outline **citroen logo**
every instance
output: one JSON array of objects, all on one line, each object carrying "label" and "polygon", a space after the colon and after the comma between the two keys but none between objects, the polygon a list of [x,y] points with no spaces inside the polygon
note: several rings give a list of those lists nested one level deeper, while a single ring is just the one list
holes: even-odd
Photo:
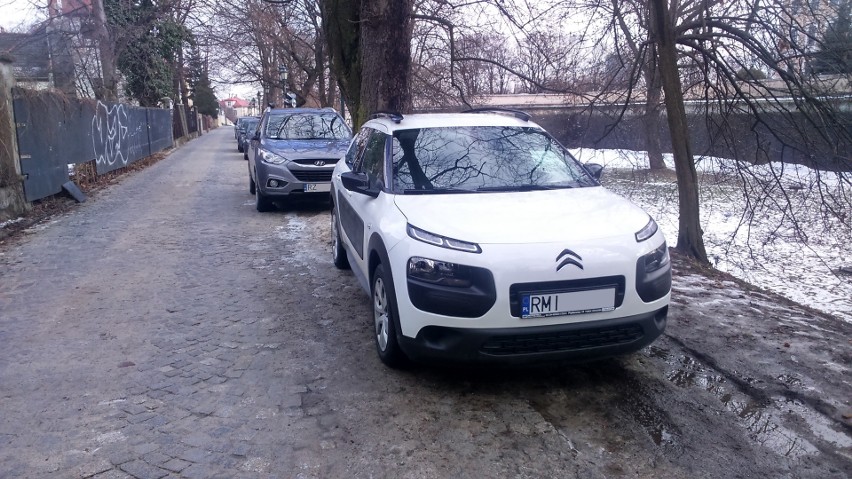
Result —
[{"label": "citroen logo", "polygon": [[327,163],[323,160],[316,160],[315,162],[314,160],[314,165],[320,167],[327,165],[325,164]]},{"label": "citroen logo", "polygon": [[577,266],[580,270],[584,269],[583,265],[579,262],[583,260],[579,255],[568,249],[565,249],[558,255],[556,260],[558,264],[559,263],[556,269],[558,271],[564,267],[568,265],[572,265]]}]

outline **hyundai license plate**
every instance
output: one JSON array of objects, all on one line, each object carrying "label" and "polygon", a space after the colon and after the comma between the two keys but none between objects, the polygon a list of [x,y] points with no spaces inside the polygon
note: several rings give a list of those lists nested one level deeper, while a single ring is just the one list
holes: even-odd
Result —
[{"label": "hyundai license plate", "polygon": [[615,309],[615,288],[602,289],[542,294],[523,294],[521,300],[521,318],[528,318],[543,317],[611,311]]},{"label": "hyundai license plate", "polygon": [[303,192],[330,192],[330,183],[319,183],[321,184],[313,183],[305,183],[303,186]]}]

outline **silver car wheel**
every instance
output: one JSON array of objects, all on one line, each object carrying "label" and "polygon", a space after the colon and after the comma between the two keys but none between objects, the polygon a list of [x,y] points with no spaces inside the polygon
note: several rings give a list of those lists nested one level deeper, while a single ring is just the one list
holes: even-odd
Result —
[{"label": "silver car wheel", "polygon": [[374,316],[376,335],[378,345],[381,351],[385,351],[388,344],[388,330],[389,316],[387,295],[383,281],[381,277],[376,277],[374,284]]}]

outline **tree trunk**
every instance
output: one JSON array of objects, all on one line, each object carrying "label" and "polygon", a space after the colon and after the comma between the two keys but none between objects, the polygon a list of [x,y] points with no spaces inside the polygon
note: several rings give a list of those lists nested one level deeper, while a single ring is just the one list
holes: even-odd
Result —
[{"label": "tree trunk", "polygon": [[357,130],[362,122],[356,122],[355,114],[360,108],[361,74],[360,37],[361,33],[360,24],[361,0],[321,0],[320,5],[322,16],[322,27],[328,49],[328,56],[331,69],[340,89],[347,108],[352,113],[353,125]]},{"label": "tree trunk", "polygon": [[323,31],[326,36],[333,73],[339,84],[356,129],[367,120],[369,115],[380,110],[405,112],[411,107],[410,90],[411,57],[410,46],[413,24],[413,0],[323,0],[321,4],[323,15]]},{"label": "tree trunk", "polygon": [[658,47],[659,69],[663,88],[677,176],[679,197],[679,230],[676,249],[704,263],[709,263],[703,241],[703,232],[700,226],[700,215],[697,176],[691,151],[682,90],[677,63],[677,51],[675,42],[673,21],[665,0],[650,0],[652,37]]},{"label": "tree trunk", "polygon": [[645,145],[648,156],[650,170],[656,170],[666,169],[663,158],[660,134],[662,122],[661,108],[662,88],[657,59],[657,51],[652,43],[648,62],[644,65],[646,85],[647,85],[645,115],[643,126],[645,130]]},{"label": "tree trunk", "polygon": [[95,31],[100,55],[101,71],[101,84],[96,86],[95,90],[96,98],[109,102],[114,102],[118,100],[116,75],[117,63],[112,41],[107,26],[106,14],[104,9],[103,0],[93,0],[93,6],[95,26]]},{"label": "tree trunk", "polygon": [[183,49],[181,46],[177,52],[177,57],[174,68],[175,78],[177,83],[175,91],[179,92],[181,103],[189,107],[189,100],[190,95],[187,86],[185,61]]},{"label": "tree trunk", "polygon": [[411,69],[411,52],[410,47],[413,23],[413,0],[362,0],[360,46],[362,63],[360,108],[354,113],[353,123],[362,124],[369,115],[377,111],[384,110],[399,112],[407,112],[411,106],[409,80]]}]

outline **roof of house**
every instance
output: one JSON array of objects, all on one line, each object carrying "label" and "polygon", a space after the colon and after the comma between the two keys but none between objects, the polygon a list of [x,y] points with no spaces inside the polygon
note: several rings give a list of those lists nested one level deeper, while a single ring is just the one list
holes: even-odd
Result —
[{"label": "roof of house", "polygon": [[0,55],[10,60],[15,73],[15,77],[20,80],[34,80],[41,81],[50,79],[50,49],[47,35],[39,33],[28,34],[24,33],[0,33]]},{"label": "roof of house", "polygon": [[228,101],[233,102],[231,108],[246,108],[250,106],[249,101],[236,97],[233,97],[225,99],[219,101],[220,106],[226,106]]}]

